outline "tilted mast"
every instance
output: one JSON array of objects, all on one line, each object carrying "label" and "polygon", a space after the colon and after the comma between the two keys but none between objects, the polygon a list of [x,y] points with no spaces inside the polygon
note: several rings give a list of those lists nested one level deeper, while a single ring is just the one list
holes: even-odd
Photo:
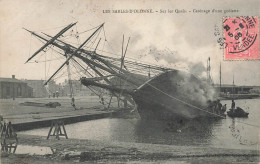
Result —
[{"label": "tilted mast", "polygon": [[26,63],[36,56],[36,55],[49,45],[51,44],[59,37],[68,30],[76,24],[78,22],[71,24],[66,27],[63,29],[51,39],[37,51],[29,58],[28,59],[25,63]]},{"label": "tilted mast", "polygon": [[[59,72],[64,65],[68,63],[70,59],[77,61],[71,57],[75,56],[80,59],[85,63],[95,72],[101,77],[103,77],[105,81],[109,84],[112,84],[102,73],[95,68],[96,67],[101,69],[118,77],[130,82],[131,83],[135,85],[136,85],[134,82],[128,79],[122,74],[117,73],[114,69],[115,69],[119,70],[120,68],[101,58],[99,56],[95,51],[93,52],[82,49],[82,48],[99,30],[103,27],[104,23],[103,24],[99,26],[91,36],[83,43],[77,48],[58,39],[58,37],[71,27],[70,25],[66,28],[65,28],[54,37],[51,37],[50,35],[43,33],[47,36],[52,39],[50,41],[36,33],[29,30],[25,29],[33,35],[47,42],[47,43],[31,57],[26,61],[30,60],[46,47],[51,44],[60,49],[64,51],[65,53],[66,60],[59,68],[45,83],[45,85]],[[93,59],[93,58],[99,61],[105,65],[106,66],[104,66],[93,61],[82,55],[82,53],[85,54]],[[122,70],[121,69],[122,73],[129,73],[128,71]],[[133,102],[130,98],[126,98],[129,100],[127,101]]]},{"label": "tilted mast", "polygon": [[[90,65],[90,64],[103,70],[114,75],[119,77],[136,86],[138,86],[138,85],[134,80],[128,79],[125,75],[124,77],[124,73],[129,73],[129,72],[119,67],[114,65],[107,61],[99,57],[99,55],[95,52],[88,51],[83,49],[81,49],[92,37],[95,33],[96,33],[103,27],[104,23],[103,24],[99,26],[99,27],[84,43],[75,50],[75,47],[71,45],[66,43],[65,46],[63,46],[53,41],[56,40],[55,39],[51,38],[52,42],[48,42],[46,44],[48,43],[48,45],[51,44],[59,48],[68,53],[72,53],[71,54],[67,59],[57,70],[45,83],[45,85],[57,74],[70,59],[74,56],[81,59],[83,61],[88,65]],[[105,65],[106,66],[103,66],[89,59],[88,59],[77,52],[81,52],[99,61]],[[32,34],[45,41],[49,41],[47,39],[39,35],[34,32],[27,30],[28,31]],[[114,69],[119,70],[121,70],[121,73],[117,73]],[[58,41],[61,43],[65,43],[61,41],[59,41],[61,40],[56,39]],[[92,67],[94,71],[96,72],[95,68],[93,67]],[[31,56],[30,60],[32,58]],[[100,76],[102,75],[100,74],[99,74]]]}]

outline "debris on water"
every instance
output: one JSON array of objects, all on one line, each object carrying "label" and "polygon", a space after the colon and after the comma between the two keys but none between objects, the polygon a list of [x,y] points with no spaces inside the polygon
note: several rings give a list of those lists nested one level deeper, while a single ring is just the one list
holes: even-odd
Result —
[{"label": "debris on water", "polygon": [[53,102],[45,103],[31,102],[23,102],[25,103],[21,103],[18,105],[26,106],[30,106],[41,107],[56,108],[57,106],[61,106],[62,105],[58,102]]}]

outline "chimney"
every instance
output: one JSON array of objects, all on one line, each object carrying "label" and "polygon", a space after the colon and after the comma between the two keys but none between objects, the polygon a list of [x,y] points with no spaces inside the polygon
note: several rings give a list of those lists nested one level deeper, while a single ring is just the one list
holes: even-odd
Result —
[{"label": "chimney", "polygon": [[12,79],[15,79],[15,75],[12,75]]}]

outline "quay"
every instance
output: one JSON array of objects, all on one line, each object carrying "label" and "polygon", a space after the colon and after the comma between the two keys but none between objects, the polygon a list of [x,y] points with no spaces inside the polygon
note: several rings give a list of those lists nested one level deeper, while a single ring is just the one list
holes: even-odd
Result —
[{"label": "quay", "polygon": [[63,120],[65,124],[75,123],[79,122],[84,121],[109,117],[116,113],[115,111],[96,111],[98,110],[92,111],[80,110],[76,110],[74,111],[58,113],[53,113],[50,115],[49,113],[33,114],[29,114],[15,115],[9,116],[7,120],[12,122],[14,128],[18,131],[35,129],[36,128],[46,127],[50,127],[52,121],[61,120]]},{"label": "quay", "polygon": [[[108,110],[99,105],[99,101],[94,100],[98,98],[94,97],[92,102],[86,101],[87,98],[77,99],[76,101],[78,104],[78,109],[76,110],[71,106],[69,98],[49,99],[45,98],[23,99],[18,99],[14,100],[10,99],[0,99],[0,113],[3,117],[5,122],[11,121],[13,128],[17,131],[27,130],[44,127],[50,127],[52,121],[59,120],[63,120],[65,124],[75,123],[78,122],[96,119],[106,118],[111,116],[121,109],[115,108],[111,108]],[[58,102],[62,105],[55,108],[29,106],[19,105],[25,102],[39,102],[43,103],[54,102]]]}]

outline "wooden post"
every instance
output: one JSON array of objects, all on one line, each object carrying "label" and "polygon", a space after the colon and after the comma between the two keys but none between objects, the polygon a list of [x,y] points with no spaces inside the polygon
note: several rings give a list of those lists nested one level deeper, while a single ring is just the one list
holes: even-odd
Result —
[{"label": "wooden post", "polygon": [[108,109],[109,109],[113,95],[112,94],[108,105]]},{"label": "wooden post", "polygon": [[66,138],[67,139],[68,139],[67,134],[65,129],[64,122],[62,122],[62,129],[63,127],[64,134]]},{"label": "wooden post", "polygon": [[120,108],[120,99],[121,98],[117,97],[118,103],[118,108]]},{"label": "wooden post", "polygon": [[[51,124],[51,125],[47,138],[48,140],[50,136],[55,136],[55,138],[59,140],[60,138],[60,136],[65,136],[66,139],[68,139],[68,137],[65,129],[64,122],[63,120],[53,120]],[[51,134],[52,132],[53,126],[54,128],[53,134]],[[61,130],[61,126],[63,128]],[[63,129],[63,132],[62,134],[62,130]]]},{"label": "wooden post", "polygon": [[48,134],[47,139],[49,139],[51,132],[53,128],[53,121],[51,124],[51,127]]},{"label": "wooden post", "polygon": [[11,153],[12,149],[13,148],[14,148],[13,153],[15,153],[17,147],[18,141],[17,134],[15,133],[11,123],[10,121],[7,125],[5,122],[1,129],[1,147],[2,151],[4,151],[10,153]]}]

